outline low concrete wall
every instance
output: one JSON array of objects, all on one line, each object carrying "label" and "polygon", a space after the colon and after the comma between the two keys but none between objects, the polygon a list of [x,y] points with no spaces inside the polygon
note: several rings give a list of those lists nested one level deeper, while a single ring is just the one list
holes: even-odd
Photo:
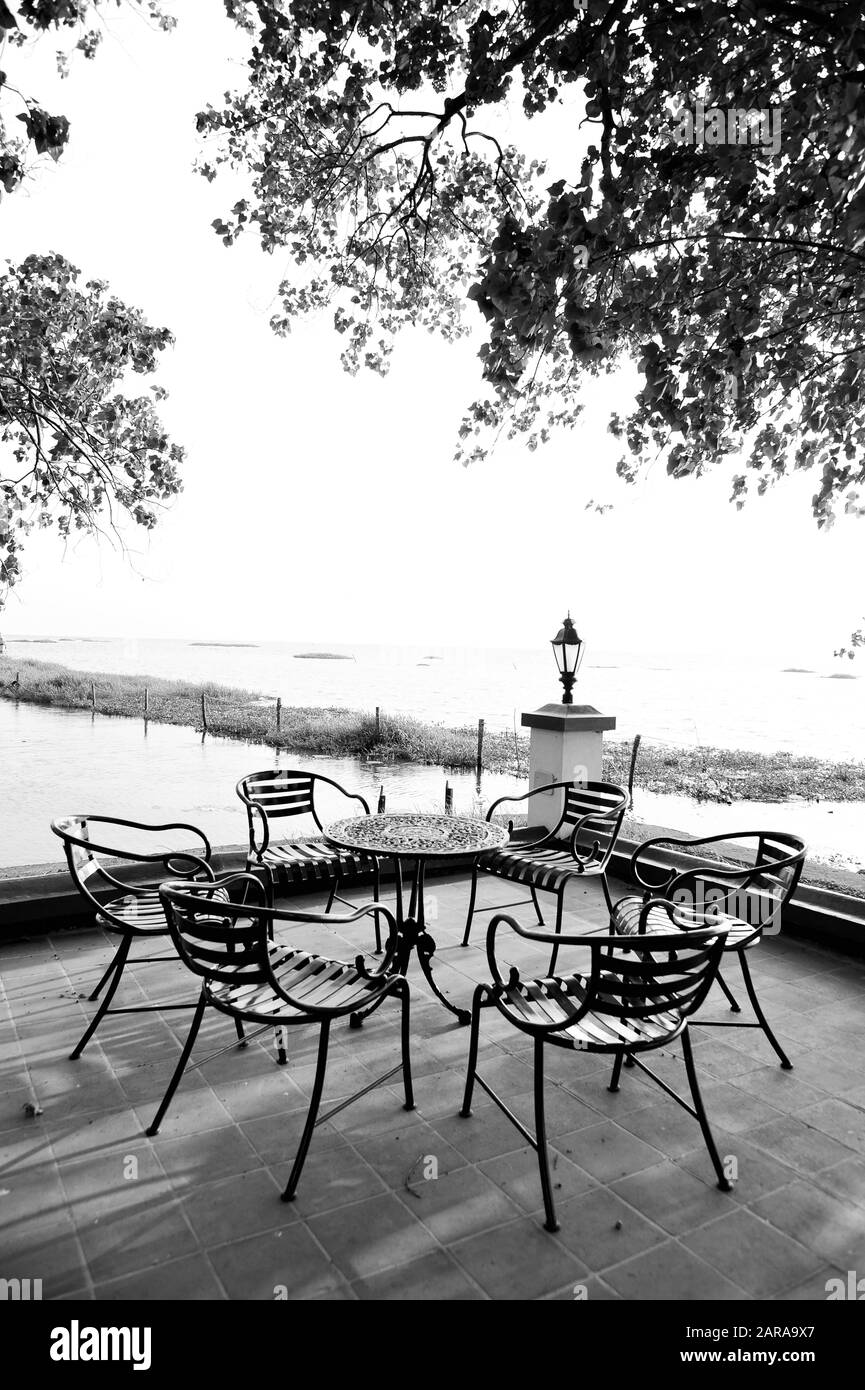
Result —
[{"label": "low concrete wall", "polygon": [[[55,863],[16,870],[0,878],[0,942],[93,923],[94,915],[74,887],[64,865]],[[847,953],[865,958],[865,899],[802,883],[784,915],[784,933]],[[640,841],[620,838],[611,861],[610,876],[628,884],[633,883],[629,860]],[[234,845],[213,850],[213,866],[217,873],[242,871],[246,861],[246,845]],[[666,848],[653,862],[660,867],[692,867],[696,857]],[[466,871],[466,860],[445,860],[427,867],[427,877]],[[391,862],[382,862],[382,881],[389,884],[394,878]],[[118,876],[131,883],[143,880],[144,874],[126,873],[118,866]],[[730,854],[735,858],[735,846],[714,845],[719,855]],[[298,893],[320,891],[320,884],[314,882]],[[522,831],[529,838],[536,836],[533,828]]]}]

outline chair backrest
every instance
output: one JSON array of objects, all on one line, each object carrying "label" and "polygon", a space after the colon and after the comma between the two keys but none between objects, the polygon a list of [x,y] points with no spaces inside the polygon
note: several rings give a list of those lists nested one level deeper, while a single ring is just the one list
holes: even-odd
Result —
[{"label": "chair backrest", "polygon": [[252,875],[232,875],[232,884],[244,880],[262,901],[237,903],[213,896],[222,888],[220,884],[169,882],[160,885],[159,891],[170,933],[181,959],[192,972],[213,983],[244,984],[260,984],[269,980],[268,961],[268,925],[265,916],[256,912],[256,906],[263,906],[264,890],[260,881]]},{"label": "chair backrest", "polygon": [[76,885],[80,888],[91,879],[103,873],[100,862],[90,839],[89,822],[87,816],[69,816],[52,820],[51,828],[63,841],[71,874]]},{"label": "chair backrest", "polygon": [[627,793],[617,785],[598,782],[573,782],[566,784],[562,815],[557,835],[572,834],[579,824],[574,845],[583,856],[597,847],[593,856],[604,864],[608,861],[619,833],[628,802]]},{"label": "chair backrest", "polygon": [[269,819],[307,814],[315,815],[314,804],[314,789],[315,775],[299,770],[269,769],[247,775],[237,785],[237,791],[240,798],[262,809]]},{"label": "chair backrest", "polygon": [[724,934],[711,927],[697,930],[646,937],[649,948],[635,950],[634,937],[622,938],[622,944],[600,941],[592,944],[592,970],[586,1001],[587,1011],[620,1019],[645,1018],[671,1010],[686,1018],[701,1005],[713,983],[724,947]]},{"label": "chair backrest", "polygon": [[246,776],[237,783],[236,790],[245,807],[247,815],[250,854],[259,858],[268,847],[270,840],[270,822],[275,819],[296,816],[311,815],[318,830],[322,828],[314,803],[315,775],[297,770],[266,769]]},{"label": "chair backrest", "polygon": [[[156,825],[97,815],[73,815],[52,820],[51,829],[63,842],[71,877],[79,891],[102,913],[106,907],[93,896],[97,889],[106,889],[128,893],[134,890],[131,885],[116,877],[106,865],[116,859],[140,867],[148,866],[155,877],[191,875],[203,871],[211,856],[211,848],[206,836],[197,827],[183,823],[160,824]],[[164,846],[165,832],[181,831],[197,839],[195,850],[179,847],[175,850]],[[147,849],[130,847],[132,838],[143,844],[155,834],[164,841],[157,846],[152,839]]]},{"label": "chair backrest", "polygon": [[760,837],[753,881],[754,886],[770,891],[778,898],[780,907],[787,902],[795,890],[803,869],[806,852],[805,843],[797,837],[786,833],[763,831]]},{"label": "chair backrest", "polygon": [[[729,843],[757,842],[753,865],[743,864],[733,879],[727,882],[713,872],[712,861],[707,861],[693,876],[696,900],[692,901],[692,891],[683,889],[671,895],[678,904],[678,911],[693,920],[711,922],[712,910],[724,912],[768,934],[778,933],[782,910],[794,892],[802,872],[807,848],[801,838],[782,832],[755,831],[729,834]],[[725,858],[723,866],[736,867]]]}]

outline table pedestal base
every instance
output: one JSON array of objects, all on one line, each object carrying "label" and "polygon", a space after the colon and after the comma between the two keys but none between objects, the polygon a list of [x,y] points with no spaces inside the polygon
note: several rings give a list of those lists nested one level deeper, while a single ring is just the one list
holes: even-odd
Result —
[{"label": "table pedestal base", "polygon": [[[436,950],[436,943],[425,929],[424,878],[425,863],[421,857],[414,861],[408,917],[404,914],[403,897],[403,874],[400,859],[395,859],[396,901],[396,914],[399,933],[399,941],[397,957],[401,973],[406,974],[414,950],[422,972],[433,994],[458,1020],[461,1025],[466,1026],[471,1022],[471,1013],[454,1005],[439,988],[433,976],[431,962]],[[378,1003],[371,1009],[352,1014],[350,1018],[350,1026],[357,1028],[378,1007]]]}]

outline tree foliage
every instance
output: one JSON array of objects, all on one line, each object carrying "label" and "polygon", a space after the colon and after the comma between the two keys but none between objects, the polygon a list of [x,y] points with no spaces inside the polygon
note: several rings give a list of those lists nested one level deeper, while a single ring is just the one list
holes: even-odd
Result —
[{"label": "tree foliage", "polygon": [[[617,471],[628,480],[660,454],[672,476],[694,475],[738,455],[746,460],[732,487],[736,503],[795,469],[813,472],[813,514],[825,526],[838,508],[861,513],[860,487],[865,479],[865,341],[865,31],[860,4],[835,0],[467,0],[225,0],[228,13],[254,35],[248,85],[197,117],[209,148],[201,172],[213,179],[222,163],[249,171],[249,193],[214,225],[226,244],[252,229],[266,249],[287,248],[299,270],[283,284],[274,329],[286,333],[299,315],[328,306],[345,341],[344,365],[385,371],[396,332],[418,323],[452,338],[466,330],[466,301],[475,304],[487,324],[482,353],[485,390],[463,421],[459,456],[470,462],[503,430],[534,445],[576,418],[585,381],[629,359],[638,362],[643,384],[632,407],[609,421],[623,448]],[[518,103],[528,118],[557,105],[577,147],[584,130],[590,143],[566,168],[550,169],[505,141],[500,132]],[[732,143],[683,142],[686,115],[704,109],[755,113]],[[755,139],[761,114],[780,121],[780,148]]]},{"label": "tree foliage", "polygon": [[[77,530],[114,530],[124,517],[148,529],[155,524],[158,506],[179,490],[182,449],[170,441],[154,406],[166,393],[154,384],[146,395],[128,394],[128,374],[150,375],[155,370],[160,352],[174,340],[165,328],[152,328],[139,313],[111,295],[105,282],[81,279],[80,272],[60,255],[32,254],[20,264],[0,263],[0,601],[20,577],[22,544],[31,528],[55,525],[64,538]],[[36,98],[28,97],[0,71],[0,184],[8,195],[20,186],[42,154],[58,159],[69,137],[69,122],[64,115],[49,114]],[[95,25],[109,0],[23,0],[14,8],[0,0],[0,59],[7,64],[16,49],[54,29],[69,35],[73,46],[57,53],[59,74],[66,76],[71,50],[92,59],[102,34]],[[171,28],[175,21],[153,0],[136,0],[161,28]],[[25,128],[14,134],[9,114]]]},{"label": "tree foliage", "polygon": [[[89,60],[93,58],[102,40],[102,12],[112,4],[112,0],[21,0],[15,1],[0,0],[0,50],[20,48],[51,31],[64,38],[65,46],[57,51],[57,66],[62,77],[68,74],[71,53],[79,53]],[[47,113],[38,98],[27,94],[11,83],[6,72],[0,69],[0,185],[9,194],[24,180],[33,156],[49,155],[58,160],[69,138],[69,121],[64,115]],[[137,4],[162,29],[173,29],[176,21],[157,0],[125,0]],[[10,121],[20,122],[25,127],[22,131]],[[113,0],[116,9],[124,0]]]},{"label": "tree foliage", "polygon": [[18,266],[7,265],[0,273],[0,447],[0,580],[5,591],[19,578],[21,545],[30,528],[55,525],[64,538],[76,530],[113,528],[119,511],[149,530],[156,522],[158,505],[178,491],[182,449],[170,441],[154,407],[166,392],[152,385],[149,394],[132,396],[123,389],[127,373],[152,374],[160,352],[173,340],[168,330],[151,328],[139,312],[124,305],[99,280],[80,284],[80,272],[59,255],[31,256]]}]

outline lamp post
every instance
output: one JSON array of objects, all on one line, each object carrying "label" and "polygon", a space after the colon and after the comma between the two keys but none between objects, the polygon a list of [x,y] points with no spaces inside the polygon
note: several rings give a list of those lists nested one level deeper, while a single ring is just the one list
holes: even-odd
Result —
[{"label": "lamp post", "polygon": [[[584,653],[585,646],[569,613],[551,644],[564,691],[561,702],[546,704],[537,710],[524,712],[521,720],[523,727],[530,729],[529,789],[539,789],[528,804],[532,817],[531,827],[560,827],[564,802],[561,784],[571,782],[602,782],[603,733],[616,727],[616,717],[600,713],[593,705],[574,703],[572,692]],[[563,837],[570,833],[568,827],[562,827],[560,833]]]},{"label": "lamp post", "polygon": [[577,633],[569,612],[561,628],[551,642],[559,674],[564,689],[562,704],[569,705],[573,703],[572,691],[584,652],[584,643]]}]

